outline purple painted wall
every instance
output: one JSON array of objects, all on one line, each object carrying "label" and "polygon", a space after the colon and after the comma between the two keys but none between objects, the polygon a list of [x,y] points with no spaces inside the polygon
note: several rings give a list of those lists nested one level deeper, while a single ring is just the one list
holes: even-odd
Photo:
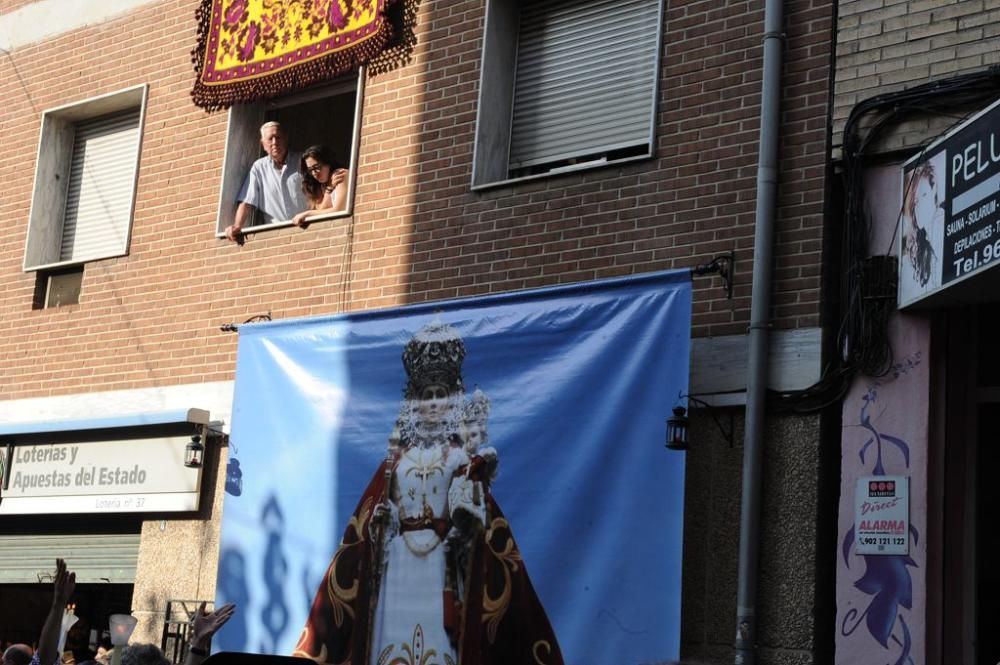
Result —
[{"label": "purple painted wall", "polygon": [[[844,400],[843,413],[841,493],[838,527],[836,661],[837,665],[924,665],[926,661],[926,574],[927,486],[930,328],[923,316],[896,313],[891,321],[890,335],[895,361],[892,371],[882,378],[858,377]],[[855,489],[860,476],[896,475],[909,477],[910,500],[909,555],[857,555],[855,537]],[[870,169],[865,185],[873,218],[872,253],[895,252],[899,237],[894,235],[901,201],[901,178],[899,166]]]}]

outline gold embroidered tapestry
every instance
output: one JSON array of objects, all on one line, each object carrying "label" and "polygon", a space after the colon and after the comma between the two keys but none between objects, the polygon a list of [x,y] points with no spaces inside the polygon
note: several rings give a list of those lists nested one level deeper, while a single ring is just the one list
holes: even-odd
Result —
[{"label": "gold embroidered tapestry", "polygon": [[[195,104],[210,111],[225,108],[235,103],[271,98],[339,76],[376,59],[390,43],[395,33],[402,31],[412,50],[412,22],[415,17],[415,7],[394,7],[401,4],[416,5],[412,0],[203,0],[196,14],[198,25],[198,44],[192,55],[197,75],[192,95]],[[409,25],[393,25],[389,12],[398,17]]]}]

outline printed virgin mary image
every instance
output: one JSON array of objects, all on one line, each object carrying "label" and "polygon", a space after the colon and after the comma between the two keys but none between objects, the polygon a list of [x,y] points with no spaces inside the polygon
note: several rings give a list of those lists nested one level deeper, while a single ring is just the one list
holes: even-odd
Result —
[{"label": "printed virgin mary image", "polygon": [[564,662],[553,629],[532,585],[510,526],[490,491],[498,466],[497,451],[488,445],[489,398],[478,389],[467,397],[461,369],[467,349],[453,327],[436,321],[423,327],[406,344],[401,357],[406,374],[404,397],[395,423],[386,423],[387,454],[362,495],[316,593],[294,654],[321,663],[361,665],[559,665]]}]

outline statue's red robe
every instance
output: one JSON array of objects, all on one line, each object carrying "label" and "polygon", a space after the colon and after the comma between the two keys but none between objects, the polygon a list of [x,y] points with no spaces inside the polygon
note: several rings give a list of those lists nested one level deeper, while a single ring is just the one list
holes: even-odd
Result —
[{"label": "statue's red robe", "polygon": [[[486,491],[486,526],[479,534],[473,546],[466,593],[457,616],[457,631],[449,627],[455,639],[460,665],[563,665],[562,656],[554,633],[543,608],[532,586],[508,522],[490,493]],[[320,663],[370,665],[370,633],[372,629],[377,581],[372,574],[380,543],[372,543],[370,525],[374,508],[385,495],[387,461],[382,463],[362,496],[348,524],[340,546],[324,576],[294,654]]]}]

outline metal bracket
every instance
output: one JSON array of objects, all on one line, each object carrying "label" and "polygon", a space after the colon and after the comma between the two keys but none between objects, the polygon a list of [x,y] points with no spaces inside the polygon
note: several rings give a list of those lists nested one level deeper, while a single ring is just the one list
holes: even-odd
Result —
[{"label": "metal bracket", "polygon": [[692,277],[710,274],[717,274],[723,279],[727,294],[727,299],[732,299],[734,275],[735,257],[735,252],[731,251],[717,256],[707,263],[700,264],[690,269]]},{"label": "metal bracket", "polygon": [[680,393],[678,397],[678,402],[685,399],[698,405],[706,410],[713,420],[720,434],[725,442],[732,448],[736,445],[734,439],[735,431],[735,424],[730,413],[730,420],[728,432],[724,427],[718,416],[717,409],[707,402],[693,395]]},{"label": "metal bracket", "polygon": [[8,490],[11,470],[11,466],[13,461],[13,444],[8,442],[2,442],[0,445],[0,492]]},{"label": "metal bracket", "polygon": [[267,313],[252,316],[244,321],[240,324],[230,323],[225,323],[220,326],[220,330],[223,332],[238,332],[239,326],[250,323],[264,322],[273,321],[269,310]]}]

